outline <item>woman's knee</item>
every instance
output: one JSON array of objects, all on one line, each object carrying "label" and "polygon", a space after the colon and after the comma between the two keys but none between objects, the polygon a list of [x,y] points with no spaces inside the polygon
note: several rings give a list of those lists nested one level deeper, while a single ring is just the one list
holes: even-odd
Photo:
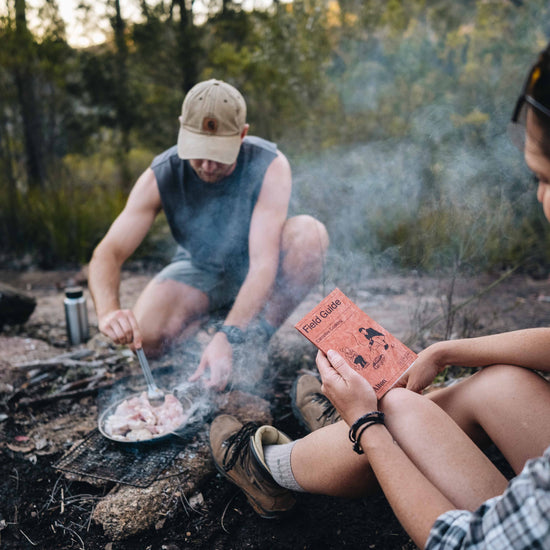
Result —
[{"label": "woman's knee", "polygon": [[403,388],[393,388],[385,394],[380,403],[380,409],[387,417],[397,417],[404,414],[410,414],[416,410],[422,405],[425,398],[420,395]]},{"label": "woman's knee", "polygon": [[517,366],[501,364],[486,367],[477,372],[466,380],[467,386],[467,391],[470,397],[474,399],[486,398],[487,396],[498,395],[500,399],[507,394],[514,394],[520,390],[535,384],[539,384],[542,380],[540,376],[532,370]]},{"label": "woman's knee", "polygon": [[437,425],[443,421],[443,416],[447,416],[438,406],[424,396],[403,388],[396,388],[389,391],[383,398],[380,403],[380,410],[384,413],[386,425],[393,436],[398,441],[402,441],[411,437],[420,436],[428,427]]},{"label": "woman's knee", "polygon": [[486,383],[492,384],[496,382],[505,385],[516,385],[523,380],[529,380],[533,378],[541,378],[534,371],[526,368],[512,365],[498,364],[483,368],[483,369],[476,374]]}]

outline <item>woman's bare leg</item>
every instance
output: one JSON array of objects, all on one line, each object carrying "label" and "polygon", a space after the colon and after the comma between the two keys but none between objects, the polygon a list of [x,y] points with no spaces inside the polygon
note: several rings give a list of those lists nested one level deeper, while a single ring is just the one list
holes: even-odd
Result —
[{"label": "woman's bare leg", "polygon": [[345,422],[341,421],[317,430],[298,440],[292,450],[291,459],[291,466],[293,474],[297,482],[306,492],[336,496],[349,497],[358,497],[377,491],[378,485],[371,469],[364,455],[359,455],[352,450],[352,444],[347,437],[349,429]]},{"label": "woman's bare leg", "polygon": [[[503,492],[507,484],[506,480],[490,461],[448,415],[426,398],[403,389],[390,390],[380,404],[386,415],[386,425],[396,441],[421,471],[459,508],[474,509],[485,500]],[[348,437],[348,426],[340,422],[310,434],[296,443],[291,454],[292,471],[297,482],[307,492],[349,497],[362,496],[377,489],[377,483],[365,457],[354,452]]]},{"label": "woman's bare leg", "polygon": [[505,365],[495,365],[481,370],[465,380],[447,388],[430,393],[426,396],[448,413],[468,435],[482,448],[492,441],[501,451],[516,473],[520,472],[528,459],[542,455],[544,451],[550,444],[550,384],[538,374],[530,370],[518,367]]}]

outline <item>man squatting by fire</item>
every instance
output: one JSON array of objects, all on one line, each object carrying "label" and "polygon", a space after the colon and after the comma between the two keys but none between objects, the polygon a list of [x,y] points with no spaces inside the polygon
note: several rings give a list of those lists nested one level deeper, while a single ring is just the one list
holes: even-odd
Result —
[{"label": "man squatting by fire", "polygon": [[[406,388],[393,388],[378,402],[372,387],[334,350],[316,355],[322,383],[308,373],[298,378],[293,393],[293,408],[298,418],[312,433],[294,442],[273,426],[242,425],[233,415],[216,416],[210,428],[210,446],[219,471],[244,491],[250,504],[262,517],[272,517],[294,506],[294,493],[302,491],[345,497],[359,497],[381,488],[401,524],[419,547],[429,550],[527,550],[550,547],[550,382],[535,371],[550,373],[550,327],[540,327],[472,338],[438,342],[423,350],[405,376]],[[525,162],[538,180],[537,197],[550,223],[550,43],[531,69],[514,111],[511,127],[519,131]],[[424,395],[420,394],[448,364],[481,369],[462,381]],[[509,482],[481,450],[494,442],[517,475]]]},{"label": "man squatting by fire", "polygon": [[[183,103],[177,144],[157,156],[136,182],[123,209],[93,253],[89,268],[89,286],[96,310],[100,331],[118,344],[129,344],[150,354],[160,354],[171,344],[190,337],[203,317],[216,309],[229,308],[225,321],[206,347],[191,382],[203,377],[204,385],[222,391],[230,380],[233,364],[233,345],[241,343],[252,333],[262,335],[265,343],[319,279],[328,243],[328,235],[323,224],[307,214],[287,218],[292,182],[290,164],[273,142],[248,135],[245,100],[239,91],[225,82],[212,79],[198,84],[187,93]],[[120,273],[123,264],[143,240],[161,209],[165,212],[173,236],[178,246],[171,263],[150,281],[132,309],[122,309],[119,298]]]}]

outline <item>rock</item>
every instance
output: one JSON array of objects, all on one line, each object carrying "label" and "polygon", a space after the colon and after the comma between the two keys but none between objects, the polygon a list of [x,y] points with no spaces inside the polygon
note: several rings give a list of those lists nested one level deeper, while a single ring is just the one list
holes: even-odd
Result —
[{"label": "rock", "polygon": [[36,299],[32,296],[17,289],[9,285],[0,282],[0,331],[4,324],[14,325],[25,323],[33,312],[36,306]]},{"label": "rock", "polygon": [[171,467],[185,473],[157,481],[145,489],[119,484],[96,505],[92,517],[93,521],[103,526],[106,535],[115,541],[119,541],[146,530],[152,528],[167,517],[174,514],[185,500],[185,495],[192,495],[196,493],[203,482],[215,473],[215,468],[210,456],[206,431],[198,436],[198,444],[193,444],[191,452],[180,453]]},{"label": "rock", "polygon": [[262,424],[272,424],[272,419],[269,402],[257,396],[240,391],[231,391],[231,392],[219,394],[217,397],[218,414],[229,414],[235,416],[243,423],[253,421]]},{"label": "rock", "polygon": [[276,371],[276,376],[294,378],[298,372],[304,369],[316,369],[315,364],[315,359],[317,352],[316,347],[303,336],[291,325],[285,323],[274,336],[270,343],[270,363]]}]

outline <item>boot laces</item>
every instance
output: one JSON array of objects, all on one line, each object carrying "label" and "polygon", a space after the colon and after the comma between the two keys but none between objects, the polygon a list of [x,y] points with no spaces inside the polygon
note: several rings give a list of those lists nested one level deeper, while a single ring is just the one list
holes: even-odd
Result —
[{"label": "boot laces", "polygon": [[328,421],[332,421],[336,419],[339,415],[336,409],[329,399],[324,395],[320,393],[315,393],[312,397],[312,401],[320,404],[322,408],[322,412],[316,420],[320,421],[325,418]]},{"label": "boot laces", "polygon": [[240,430],[229,437],[226,441],[227,448],[226,449],[223,460],[223,467],[226,472],[232,469],[235,465],[240,457],[241,465],[245,467],[245,461],[250,444],[250,439],[255,433],[259,426],[256,422],[249,422],[244,424]]}]

